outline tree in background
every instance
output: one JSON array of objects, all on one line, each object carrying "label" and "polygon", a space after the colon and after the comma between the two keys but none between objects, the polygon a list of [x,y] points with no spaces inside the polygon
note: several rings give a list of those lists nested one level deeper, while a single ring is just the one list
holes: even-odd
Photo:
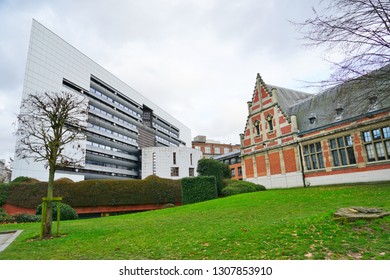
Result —
[{"label": "tree in background", "polygon": [[197,171],[200,176],[215,176],[217,185],[218,195],[220,195],[223,187],[223,179],[230,179],[231,177],[231,172],[229,166],[226,164],[210,158],[209,159],[205,158],[204,158],[200,160],[199,159],[198,164]]},{"label": "tree in background", "polygon": [[[84,153],[80,141],[85,140],[85,132],[87,115],[88,103],[87,99],[79,94],[66,92],[46,92],[42,93],[30,94],[23,100],[20,113],[17,118],[18,120],[18,128],[16,134],[18,137],[17,149],[15,155],[22,159],[32,159],[36,162],[43,162],[46,168],[49,168],[47,199],[53,198],[53,185],[55,173],[58,167],[77,167],[84,162]],[[43,237],[47,238],[51,236],[52,219],[51,202],[48,202],[46,221],[43,233]]]},{"label": "tree in background", "polygon": [[[335,70],[328,80],[320,81],[319,85],[323,87],[335,86],[352,80],[355,82],[364,82],[361,86],[374,88],[381,87],[384,91],[388,92],[390,87],[388,80],[390,76],[390,0],[336,0],[322,2],[328,5],[320,12],[313,8],[314,16],[300,23],[295,23],[302,34],[307,46],[317,47],[321,46],[325,46],[330,53],[341,52],[343,58],[339,61],[329,61],[335,66]],[[369,74],[374,71],[375,75]],[[366,84],[372,82],[373,84]]]}]

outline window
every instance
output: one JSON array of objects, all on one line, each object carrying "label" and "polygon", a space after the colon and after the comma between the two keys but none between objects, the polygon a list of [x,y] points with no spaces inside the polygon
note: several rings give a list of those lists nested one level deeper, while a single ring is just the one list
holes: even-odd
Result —
[{"label": "window", "polygon": [[316,114],[315,113],[311,113],[309,119],[310,124],[314,124],[316,120]]},{"label": "window", "polygon": [[273,127],[273,116],[269,114],[267,117],[268,128],[269,132],[272,132],[274,128]]},{"label": "window", "polygon": [[367,157],[369,162],[384,160],[390,160],[390,126],[380,128],[363,132],[363,139],[365,147],[367,153]]},{"label": "window", "polygon": [[224,153],[229,153],[230,151],[230,149],[228,148],[224,148]]},{"label": "window", "polygon": [[194,168],[189,168],[189,177],[194,177]]},{"label": "window", "polygon": [[153,167],[153,175],[156,175],[156,155],[155,151],[152,155],[153,159],[152,165]]},{"label": "window", "polygon": [[254,124],[255,129],[256,131],[256,135],[259,136],[261,132],[260,127],[260,123],[257,119]]},{"label": "window", "polygon": [[176,165],[176,152],[173,152],[173,164]]},{"label": "window", "polygon": [[242,167],[238,167],[238,176],[242,176]]},{"label": "window", "polygon": [[171,167],[171,177],[175,177],[179,176],[179,167]]},{"label": "window", "polygon": [[207,146],[205,148],[205,153],[206,153],[210,154],[211,152],[211,147]]},{"label": "window", "polygon": [[329,140],[330,146],[330,148],[333,159],[333,165],[336,166],[340,166],[347,165],[356,164],[355,156],[354,154],[352,137],[350,135],[342,137],[341,137]]},{"label": "window", "polygon": [[315,143],[303,146],[303,150],[304,158],[307,170],[313,170],[320,169],[325,167],[324,164],[322,150],[321,144],[322,143],[319,142]]},{"label": "window", "polygon": [[214,150],[215,155],[216,154],[220,154],[220,148],[219,147],[215,147]]},{"label": "window", "polygon": [[190,165],[193,165],[193,157],[191,152],[190,157]]},{"label": "window", "polygon": [[235,177],[235,169],[233,169],[235,168],[231,169],[231,176],[234,177]]}]

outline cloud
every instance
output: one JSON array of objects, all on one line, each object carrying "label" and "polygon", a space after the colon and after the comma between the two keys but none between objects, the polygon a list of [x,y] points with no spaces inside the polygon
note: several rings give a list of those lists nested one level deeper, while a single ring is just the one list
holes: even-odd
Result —
[{"label": "cloud", "polygon": [[[11,124],[19,106],[32,17],[37,20],[169,113],[191,128],[193,136],[200,134],[228,143],[239,143],[239,135],[244,130],[247,112],[246,103],[252,96],[257,72],[261,74],[266,83],[303,90],[301,80],[314,80],[327,74],[327,65],[321,62],[320,51],[305,50],[296,39],[298,35],[287,19],[300,20],[308,16],[317,0],[293,1],[286,0],[264,1],[251,0],[235,1],[211,0],[163,0],[145,1],[141,0],[123,1],[70,0],[48,1],[44,0],[32,1],[1,1],[0,8],[0,76],[1,125],[0,138],[2,142],[12,142]],[[0,158],[13,151],[13,143],[0,152]]]}]

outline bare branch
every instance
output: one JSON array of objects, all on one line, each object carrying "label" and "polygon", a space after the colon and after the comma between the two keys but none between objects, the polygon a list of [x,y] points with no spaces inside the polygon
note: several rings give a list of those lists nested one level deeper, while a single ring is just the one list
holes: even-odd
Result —
[{"label": "bare branch", "polygon": [[[313,47],[317,47],[324,46],[330,54],[341,53],[343,58],[337,61],[327,59],[333,66],[335,70],[328,79],[307,84],[312,86],[319,87],[323,90],[346,83],[353,81],[363,87],[368,87],[369,83],[376,86],[371,89],[377,91],[390,92],[390,85],[388,81],[390,76],[390,0],[333,0],[320,3],[326,3],[324,7],[319,10],[313,8],[313,17],[306,20],[300,23],[294,23],[301,34],[306,46]],[[373,71],[376,75],[370,75]]]},{"label": "bare branch", "polygon": [[37,162],[44,162],[49,166],[55,170],[57,166],[79,165],[83,160],[83,157],[75,157],[74,154],[84,154],[78,146],[74,149],[64,149],[65,145],[85,139],[85,134],[87,110],[87,99],[77,94],[65,92],[58,93],[54,92],[46,92],[42,93],[30,94],[23,102],[21,108],[21,112],[18,116],[19,127],[16,133],[19,137],[19,143],[16,151],[16,155],[21,158],[32,159]]}]

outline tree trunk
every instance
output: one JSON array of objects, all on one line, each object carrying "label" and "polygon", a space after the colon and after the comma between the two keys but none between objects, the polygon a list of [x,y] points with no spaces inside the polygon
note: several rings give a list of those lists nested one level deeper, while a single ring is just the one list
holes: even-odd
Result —
[{"label": "tree trunk", "polygon": [[55,168],[50,166],[49,171],[49,176],[47,194],[48,201],[47,202],[47,207],[46,218],[43,235],[44,238],[48,238],[52,237],[52,201],[49,199],[53,198],[53,184],[54,180]]}]

